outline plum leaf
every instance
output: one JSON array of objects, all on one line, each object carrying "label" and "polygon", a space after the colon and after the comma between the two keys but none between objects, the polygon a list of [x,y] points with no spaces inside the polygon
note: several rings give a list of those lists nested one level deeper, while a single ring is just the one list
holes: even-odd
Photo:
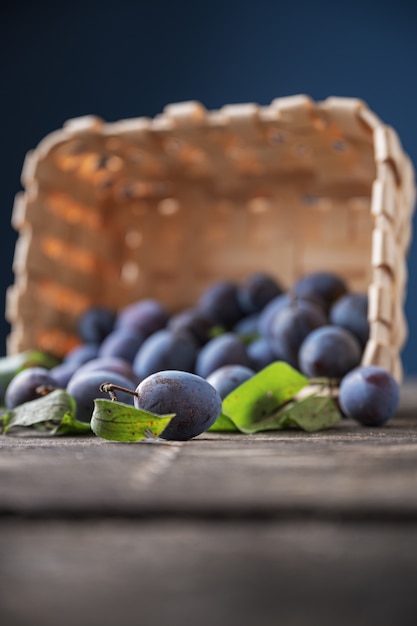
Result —
[{"label": "plum leaf", "polygon": [[94,408],[91,423],[91,429],[98,436],[107,440],[123,442],[130,442],[139,441],[151,437],[158,437],[167,426],[175,414],[163,415],[158,415],[117,401],[104,399],[96,399],[94,402]]},{"label": "plum leaf", "polygon": [[273,429],[280,430],[293,427],[301,429],[308,432],[314,432],[334,427],[342,418],[341,413],[337,406],[334,398],[328,392],[327,386],[318,388],[316,385],[308,385],[301,390],[301,394],[296,394],[294,398],[280,408],[277,412],[266,419],[254,425],[254,432]]},{"label": "plum leaf", "polygon": [[51,435],[85,434],[91,432],[90,425],[76,420],[74,416],[75,412],[75,400],[65,390],[57,389],[46,395],[24,403],[16,408],[3,411],[1,419],[3,426],[3,433],[7,434],[10,430],[15,429],[21,434],[27,434],[28,431],[35,430],[44,434]]},{"label": "plum leaf", "polygon": [[233,431],[249,434],[263,431],[280,430],[292,427],[296,427],[309,432],[330,428],[337,424],[341,418],[341,414],[333,398],[326,380],[312,385],[311,381],[287,363],[278,361],[268,366],[235,389],[223,400],[222,413],[210,429],[213,432],[222,432]]},{"label": "plum leaf", "polygon": [[221,412],[215,422],[209,427],[208,432],[240,432],[240,430],[235,424],[231,418],[226,415],[222,412]]}]

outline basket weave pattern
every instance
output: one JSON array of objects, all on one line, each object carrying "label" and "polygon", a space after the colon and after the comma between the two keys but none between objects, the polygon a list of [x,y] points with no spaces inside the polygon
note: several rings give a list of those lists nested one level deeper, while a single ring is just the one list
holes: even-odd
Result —
[{"label": "basket weave pattern", "polygon": [[157,297],[173,311],[193,304],[206,286],[220,278],[240,279],[259,269],[272,273],[287,287],[306,272],[328,269],[343,275],[353,290],[368,291],[371,334],[363,356],[363,363],[380,364],[402,380],[400,352],[407,335],[404,307],[407,279],[406,258],[411,238],[411,221],[415,199],[414,169],[394,130],[379,119],[361,100],[333,97],[318,103],[302,95],[276,99],[266,108],[254,104],[228,105],[217,111],[207,111],[198,101],[169,105],[160,116],[108,123],[91,116],[70,120],[61,129],[47,136],[26,158],[22,174],[24,191],[17,194],[11,222],[18,233],[13,269],[16,280],[7,293],[6,317],[11,324],[8,353],[36,346],[61,356],[79,341],[76,332],[77,317],[91,305],[105,305],[118,309],[141,297]]}]

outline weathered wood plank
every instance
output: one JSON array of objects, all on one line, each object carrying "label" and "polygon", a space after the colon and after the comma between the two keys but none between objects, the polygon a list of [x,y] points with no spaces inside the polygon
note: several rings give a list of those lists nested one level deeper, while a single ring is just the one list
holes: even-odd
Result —
[{"label": "weathered wood plank", "polygon": [[149,521],[75,521],[71,522],[21,521],[14,519],[0,524],[0,622],[6,626],[71,626],[78,624],[85,626],[166,626],[275,626],[280,623],[289,626],[371,626],[414,626],[417,612],[416,580],[417,530],[415,525],[400,525],[303,522],[259,522]]},{"label": "weathered wood plank", "polygon": [[250,436],[204,435],[187,443],[131,444],[110,443],[94,437],[57,439],[0,437],[0,623],[9,626],[71,626],[75,623],[88,626],[165,626],[247,626],[306,625],[414,626],[417,609],[416,581],[417,535],[417,393],[412,388],[397,417],[383,429],[365,429],[345,420],[336,429],[310,435],[295,430]]}]

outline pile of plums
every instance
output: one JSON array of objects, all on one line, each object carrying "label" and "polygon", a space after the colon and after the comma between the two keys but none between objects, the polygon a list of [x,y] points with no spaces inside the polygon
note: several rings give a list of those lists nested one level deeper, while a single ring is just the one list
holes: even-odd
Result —
[{"label": "pile of plums", "polygon": [[77,402],[77,419],[88,422],[91,418],[94,398],[109,396],[98,389],[105,380],[124,388],[137,391],[135,396],[121,390],[117,400],[160,414],[177,413],[162,436],[171,439],[189,439],[207,430],[221,412],[221,400],[237,386],[274,361],[285,361],[308,377],[336,379],[340,384],[340,406],[345,413],[364,424],[379,425],[391,417],[398,405],[399,387],[391,375],[380,368],[360,367],[363,351],[369,336],[367,294],[351,292],[342,276],[325,271],[306,274],[286,290],[274,276],[261,272],[252,274],[240,283],[228,280],[219,281],[207,287],[193,307],[172,313],[159,301],[148,298],[134,302],[120,311],[99,307],[88,309],[79,320],[80,344],[66,355],[60,364],[51,369],[29,368],[15,376],[5,392],[6,405],[10,408],[37,397],[37,388],[42,385],[66,389]]}]

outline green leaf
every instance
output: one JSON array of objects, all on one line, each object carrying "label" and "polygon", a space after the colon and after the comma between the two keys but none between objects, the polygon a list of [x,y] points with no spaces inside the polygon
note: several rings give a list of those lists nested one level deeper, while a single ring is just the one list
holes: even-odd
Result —
[{"label": "green leaf", "polygon": [[208,334],[210,338],[215,338],[225,333],[227,331],[226,330],[223,326],[219,325],[213,325],[209,330]]},{"label": "green leaf", "polygon": [[91,429],[97,436],[111,441],[130,442],[139,441],[150,436],[157,437],[161,434],[175,414],[171,414],[162,416],[148,412],[120,402],[104,399],[96,399],[94,402],[94,409],[91,422]]},{"label": "green leaf", "polygon": [[[222,411],[234,424],[241,432],[248,433],[258,432],[260,430],[269,430],[277,428],[273,421],[270,425],[266,420],[277,413],[282,406],[291,399],[304,387],[309,383],[308,379],[288,364],[279,360],[265,368],[231,392],[223,401]],[[265,427],[260,427],[265,423]]]},{"label": "green leaf", "polygon": [[239,337],[244,344],[249,345],[255,341],[260,337],[259,333],[239,333]]},{"label": "green leaf", "polygon": [[52,435],[59,435],[63,436],[68,435],[84,435],[92,432],[90,423],[82,422],[78,420],[70,413],[65,413],[62,417],[60,424],[56,426],[56,428],[49,433]]},{"label": "green leaf", "polygon": [[285,428],[293,426],[300,428],[308,432],[313,432],[334,427],[338,424],[342,417],[334,398],[329,395],[326,388],[312,389],[309,387],[310,394],[301,399],[297,398],[281,409],[276,416],[278,428]]},{"label": "green leaf", "polygon": [[56,389],[50,393],[34,400],[25,403],[12,410],[6,411],[3,416],[4,434],[6,434],[12,429],[33,429],[49,435],[85,434],[91,432],[90,425],[77,421],[74,417],[76,407],[74,398],[64,390],[60,389]]},{"label": "green leaf", "polygon": [[228,416],[221,412],[220,414],[214,423],[210,428],[209,426],[208,432],[241,432],[234,423]]},{"label": "green leaf", "polygon": [[0,407],[0,431],[1,435],[3,433],[5,428],[12,417],[13,413],[12,415],[12,411],[4,407]]},{"label": "green leaf", "polygon": [[312,382],[285,362],[275,362],[238,387],[223,400],[222,413],[209,430],[213,432],[241,432],[247,434],[295,427],[310,432],[333,427],[341,420],[341,414],[333,398],[335,386],[325,379]]}]

